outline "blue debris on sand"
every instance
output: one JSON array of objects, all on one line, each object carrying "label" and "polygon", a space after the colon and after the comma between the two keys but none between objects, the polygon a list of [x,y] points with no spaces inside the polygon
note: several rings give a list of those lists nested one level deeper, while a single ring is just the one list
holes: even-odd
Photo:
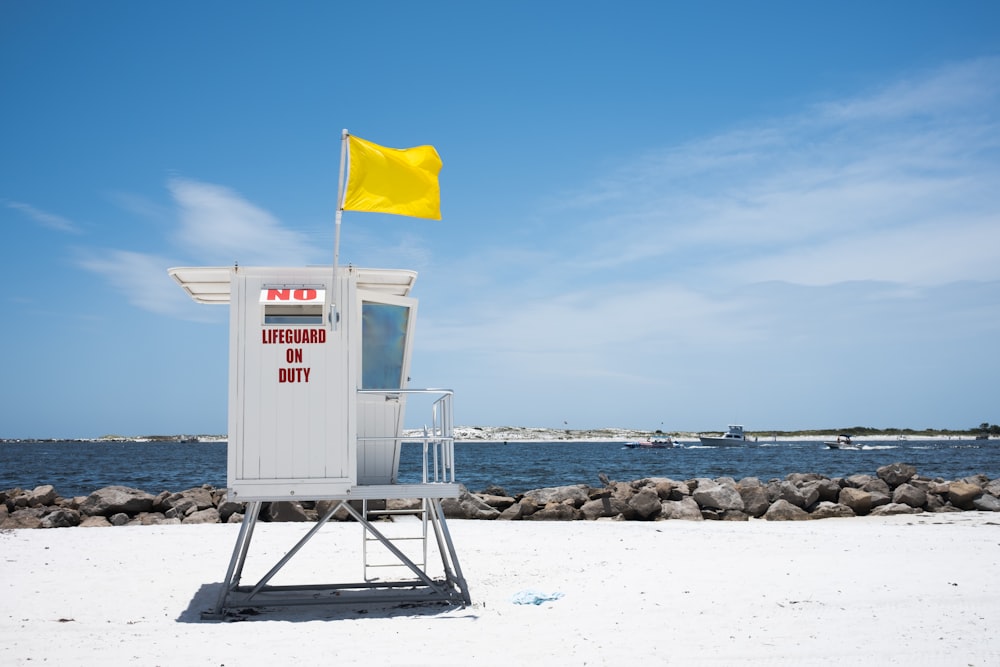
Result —
[{"label": "blue debris on sand", "polygon": [[525,590],[517,593],[513,596],[512,601],[514,604],[525,605],[539,605],[547,601],[557,600],[563,596],[563,592],[558,592],[546,593],[533,590]]}]

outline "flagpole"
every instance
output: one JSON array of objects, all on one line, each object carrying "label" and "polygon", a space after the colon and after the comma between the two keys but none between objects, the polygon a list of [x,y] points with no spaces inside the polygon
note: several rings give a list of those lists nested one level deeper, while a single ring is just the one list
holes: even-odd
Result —
[{"label": "flagpole", "polygon": [[330,319],[332,325],[335,329],[339,316],[336,310],[337,302],[337,278],[339,261],[340,236],[345,184],[345,168],[349,133],[347,129],[342,129],[342,141],[338,187],[337,203],[335,217],[335,233],[333,263],[333,273],[331,287],[331,308]]}]

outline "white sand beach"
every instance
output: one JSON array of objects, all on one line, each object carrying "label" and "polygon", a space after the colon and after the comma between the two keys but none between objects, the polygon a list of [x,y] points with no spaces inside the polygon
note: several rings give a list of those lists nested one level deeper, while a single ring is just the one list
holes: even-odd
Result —
[{"label": "white sand beach", "polygon": [[[547,665],[700,664],[725,665],[1000,665],[1000,516],[992,513],[964,512],[795,522],[580,522],[514,522],[453,520],[448,523],[474,603],[468,608],[365,609],[341,607],[266,610],[239,622],[202,621],[199,613],[213,605],[239,529],[238,525],[193,525],[0,531],[2,613],[0,631],[4,665],[287,665],[296,663],[354,665]],[[352,523],[329,524],[280,573],[290,583],[359,580],[361,528]],[[256,580],[309,528],[305,523],[259,524],[243,581]],[[563,595],[537,605],[515,605],[513,597],[524,590]]]}]

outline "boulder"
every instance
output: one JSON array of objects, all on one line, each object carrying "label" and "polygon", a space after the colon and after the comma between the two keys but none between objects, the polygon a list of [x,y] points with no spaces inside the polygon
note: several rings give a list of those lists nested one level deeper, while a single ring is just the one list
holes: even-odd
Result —
[{"label": "boulder", "polygon": [[[590,499],[583,485],[570,485],[572,486],[548,487],[529,491],[524,494],[524,498],[529,498],[541,507],[551,503],[562,503],[568,500],[576,507],[580,507]],[[633,492],[628,483],[614,483],[615,489],[613,493],[626,492],[629,498]]]},{"label": "boulder", "polygon": [[628,501],[628,505],[634,512],[636,519],[643,520],[653,520],[657,518],[662,510],[660,498],[654,488],[647,487],[642,489],[637,493]]},{"label": "boulder", "polygon": [[170,508],[170,505],[164,504],[174,495],[169,491],[162,491],[154,497],[153,510],[163,513]]},{"label": "boulder", "polygon": [[700,508],[695,500],[692,497],[688,496],[678,500],[666,500],[661,502],[661,511],[660,518],[665,519],[673,519],[699,521],[704,520]]},{"label": "boulder", "polygon": [[770,505],[769,497],[766,488],[758,483],[756,486],[747,486],[744,479],[737,488],[743,502],[745,512],[750,516],[758,518],[764,515]]},{"label": "boulder", "polygon": [[636,490],[631,483],[623,482],[612,482],[603,492],[612,494],[611,496],[626,502],[635,494]]},{"label": "boulder", "polygon": [[489,506],[494,508],[501,512],[515,503],[515,499],[513,497],[507,496],[488,494],[474,494],[483,502]]},{"label": "boulder", "polygon": [[724,483],[699,481],[699,485],[691,495],[702,509],[727,510],[744,510],[743,500],[733,481],[727,479]]},{"label": "boulder", "polygon": [[522,516],[526,516],[538,511],[542,507],[531,498],[529,497],[522,497],[517,504],[520,508],[520,513]]},{"label": "boulder", "polygon": [[186,490],[182,492],[184,496],[195,500],[198,511],[212,507],[216,507],[218,503],[212,488],[208,486],[203,486]]},{"label": "boulder", "polygon": [[[301,503],[297,501],[276,501],[268,503],[263,515],[264,520],[272,522],[303,522],[308,521],[307,515]],[[215,507],[210,506],[199,510],[197,509],[186,514],[185,523],[189,523],[188,518],[198,515],[204,516],[203,513],[209,509],[213,510],[217,523],[219,520],[219,514]],[[204,523],[207,521],[199,520],[191,523]]]},{"label": "boulder", "polygon": [[927,501],[923,507],[926,512],[936,512],[957,510],[961,511],[947,503],[946,499],[940,495],[932,493],[928,493],[927,496]]},{"label": "boulder", "polygon": [[1000,511],[1000,499],[994,496],[985,493],[972,501],[973,508],[980,511],[987,511],[996,512]]},{"label": "boulder", "polygon": [[887,493],[884,493],[872,491],[870,492],[871,500],[872,507],[876,507],[881,506],[888,504],[892,502],[891,496]]},{"label": "boulder", "polygon": [[49,506],[53,504],[57,497],[55,489],[52,485],[42,485],[35,488],[27,494],[28,498],[28,505],[33,507],[38,506]]},{"label": "boulder", "polygon": [[826,501],[820,501],[810,514],[812,518],[816,519],[835,518],[846,518],[856,516],[855,512],[847,505]]},{"label": "boulder", "polygon": [[923,508],[926,504],[927,500],[927,496],[926,492],[909,483],[903,483],[895,488],[892,495],[892,503],[898,503],[905,504],[915,508]]},{"label": "boulder", "polygon": [[876,472],[879,478],[882,480],[892,489],[907,482],[917,474],[916,467],[903,463],[894,463],[878,468]]},{"label": "boulder", "polygon": [[197,511],[197,504],[195,500],[182,497],[173,502],[164,513],[166,518],[181,518],[193,512]]},{"label": "boulder", "polygon": [[874,508],[871,512],[871,516],[884,516],[904,514],[910,514],[923,513],[922,509],[913,507],[900,503],[891,503]]},{"label": "boulder", "polygon": [[471,519],[495,519],[500,516],[500,511],[484,502],[470,492],[462,485],[459,498],[442,498],[441,507],[446,518]]},{"label": "boulder", "polygon": [[582,512],[574,507],[572,503],[568,503],[552,502],[530,515],[524,516],[522,520],[549,520],[570,521],[584,518]]},{"label": "boulder", "polygon": [[850,487],[863,489],[867,484],[874,480],[872,476],[864,474],[854,474],[843,479],[845,485]]},{"label": "boulder", "polygon": [[[325,516],[332,508],[336,507],[338,508],[334,513],[331,519],[335,521],[347,521],[351,519],[351,515],[344,507],[340,507],[340,500],[321,500],[315,502],[315,509],[319,517]],[[241,514],[245,512],[245,508],[236,512]],[[227,523],[232,515],[231,513],[226,519]],[[222,515],[222,509],[220,505],[220,519]]]},{"label": "boulder", "polygon": [[961,479],[960,481],[966,482],[978,486],[982,488],[990,482],[989,478],[983,474],[975,474]]},{"label": "boulder", "polygon": [[221,502],[217,509],[220,517],[220,521],[224,523],[228,521],[229,517],[236,513],[241,513],[245,511],[244,504],[226,500]]},{"label": "boulder", "polygon": [[817,492],[819,501],[837,503],[841,488],[838,482],[827,478],[823,478],[818,480],[807,481],[800,486],[805,490],[814,490]]},{"label": "boulder", "polygon": [[883,480],[879,478],[870,478],[868,482],[857,488],[859,488],[875,495],[883,495],[887,497],[891,497],[891,490],[888,484]]},{"label": "boulder", "polygon": [[[676,487],[685,486],[671,479],[663,478],[657,478],[649,480],[658,497],[662,500],[669,500]],[[686,485],[685,487],[684,487],[687,492]]]},{"label": "boulder", "polygon": [[692,495],[700,487],[706,488],[720,483],[718,480],[706,477],[697,478],[686,480],[684,483],[689,489]]},{"label": "boulder", "polygon": [[590,500],[579,509],[585,519],[594,520],[601,518],[613,517],[621,515],[627,518],[631,517],[635,512],[629,503],[618,498],[607,495],[604,497]]},{"label": "boulder", "polygon": [[187,489],[178,493],[163,492],[153,499],[153,509],[163,512],[164,516],[171,517],[184,517],[211,507],[216,507],[218,503],[211,487],[205,486],[200,486],[192,489]]},{"label": "boulder", "polygon": [[804,510],[811,506],[819,500],[819,493],[814,486],[802,487],[795,486],[792,482],[785,481],[780,484],[778,500],[783,500],[791,504]]},{"label": "boulder", "polygon": [[[187,524],[209,524],[220,523],[220,515],[218,511],[215,507],[210,507],[205,509],[196,511],[187,516],[183,519],[182,523]],[[302,519],[285,519],[292,521],[298,521]],[[298,507],[301,511],[301,506]]]},{"label": "boulder", "polygon": [[80,522],[79,527],[86,528],[97,528],[110,527],[111,525],[106,517],[97,515],[99,516],[84,516]]},{"label": "boulder", "polygon": [[952,505],[963,510],[969,510],[973,509],[973,502],[983,493],[981,487],[975,484],[963,481],[952,482],[949,486],[948,498]]},{"label": "boulder", "polygon": [[109,516],[108,520],[111,525],[118,527],[127,525],[131,520],[128,514],[124,512],[119,512]]},{"label": "boulder", "polygon": [[514,521],[523,519],[524,514],[524,510],[520,502],[515,502],[513,505],[501,511],[497,519],[500,520],[509,520]]},{"label": "boulder", "polygon": [[785,481],[791,482],[793,484],[798,487],[802,486],[807,483],[827,479],[823,476],[815,473],[791,473],[786,476]]},{"label": "boulder", "polygon": [[[421,499],[417,498],[415,499],[386,499],[386,509],[395,512],[403,511],[418,512],[422,510],[422,503]],[[478,497],[483,498],[478,494],[474,494]],[[317,502],[317,510],[319,508]]]},{"label": "boulder", "polygon": [[7,529],[27,529],[42,528],[42,520],[47,512],[47,508],[41,507],[30,508],[24,507],[9,513],[0,528]]},{"label": "boulder", "polygon": [[868,478],[870,479],[858,488],[869,493],[871,497],[871,506],[875,507],[887,504],[891,502],[891,490],[886,482],[878,478]]},{"label": "boulder", "polygon": [[844,487],[840,492],[838,498],[838,503],[850,508],[855,515],[861,516],[866,515],[871,511],[872,505],[872,494],[864,490],[852,487]]},{"label": "boulder", "polygon": [[784,482],[782,480],[774,479],[770,479],[765,486],[768,495],[769,505],[780,498],[781,492],[781,486]]},{"label": "boulder", "polygon": [[762,518],[771,521],[791,521],[810,520],[812,517],[805,510],[794,504],[784,499],[778,499],[772,504]]},{"label": "boulder", "polygon": [[122,486],[109,486],[98,490],[88,496],[80,505],[80,510],[82,514],[90,516],[100,515],[109,516],[120,513],[136,515],[141,512],[152,510],[154,498],[151,494],[134,488]]},{"label": "boulder", "polygon": [[678,501],[691,496],[691,488],[686,483],[680,482],[674,484],[671,489],[669,497],[667,499],[674,501]]},{"label": "boulder", "polygon": [[42,517],[40,527],[45,528],[57,528],[74,527],[79,525],[81,521],[80,515],[78,511],[70,509],[59,508]]},{"label": "boulder", "polygon": [[933,482],[928,486],[927,491],[930,494],[947,497],[949,491],[950,485],[948,482]]}]

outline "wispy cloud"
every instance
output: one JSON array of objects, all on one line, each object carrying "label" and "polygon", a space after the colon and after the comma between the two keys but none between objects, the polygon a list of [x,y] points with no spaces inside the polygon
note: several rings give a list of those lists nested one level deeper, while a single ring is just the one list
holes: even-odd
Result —
[{"label": "wispy cloud", "polygon": [[170,279],[165,270],[173,263],[169,259],[160,256],[123,250],[105,250],[85,251],[79,262],[81,267],[103,277],[134,306],[157,314],[199,321],[214,321],[211,316],[218,313],[208,313],[209,309],[197,308]]},{"label": "wispy cloud", "polygon": [[929,118],[943,114],[964,114],[969,111],[978,112],[995,103],[1000,85],[1000,57],[984,57],[944,66],[928,72],[917,72],[869,93],[845,99],[826,102],[816,106],[822,116],[847,122],[877,118],[892,120],[919,117]]},{"label": "wispy cloud", "polygon": [[[167,185],[176,206],[176,225],[169,228],[167,241],[175,246],[173,257],[120,249],[90,249],[83,252],[79,263],[82,268],[102,276],[135,306],[159,314],[193,320],[208,320],[217,314],[201,308],[191,308],[189,301],[166,274],[167,268],[184,264],[228,266],[237,263],[248,265],[302,265],[321,261],[324,250],[308,242],[304,235],[288,227],[273,215],[226,187],[190,179],[174,178]],[[141,198],[118,193],[112,198],[120,207],[132,214],[163,219],[163,209]]]},{"label": "wispy cloud", "polygon": [[[463,354],[489,361],[494,377],[549,377],[568,393],[575,377],[606,377],[602,392],[629,391],[638,383],[679,377],[703,387],[705,376],[745,381],[767,377],[770,368],[792,364],[805,380],[861,364],[872,373],[885,372],[886,350],[951,339],[927,322],[975,321],[976,335],[1000,330],[1000,312],[988,309],[1000,303],[1000,86],[1000,59],[985,59],[941,68],[852,98],[822,102],[793,115],[629,157],[598,182],[586,184],[579,193],[540,213],[559,234],[537,239],[531,247],[491,247],[450,264],[451,282],[436,299],[462,298],[463,307],[451,317],[433,312],[421,322],[420,344],[431,354]],[[535,381],[523,390],[544,403],[545,388]],[[835,361],[850,354],[852,364]]]},{"label": "wispy cloud", "polygon": [[198,261],[211,264],[230,265],[236,262],[246,265],[286,265],[297,266],[317,262],[330,252],[315,246],[302,234],[284,225],[278,218],[226,187],[188,179],[174,178],[167,185],[178,207],[179,225],[175,238],[180,247]]},{"label": "wispy cloud", "polygon": [[47,228],[62,232],[77,234],[82,233],[77,225],[68,218],[39,209],[29,204],[15,201],[3,201],[4,205],[10,208],[21,212],[27,217],[37,223]]},{"label": "wispy cloud", "polygon": [[[1000,57],[953,65],[849,99],[818,104],[797,115],[656,151],[632,160],[579,197],[576,214],[590,218],[588,242],[595,250],[586,262],[596,267],[625,267],[637,261],[669,260],[697,270],[698,280],[736,280],[775,279],[809,284],[866,279],[935,284],[955,279],[1000,279],[1000,159]],[[966,253],[971,260],[962,266],[949,260],[946,272],[930,256],[935,248],[942,253]],[[817,263],[850,270],[815,270]],[[872,249],[887,253],[879,262]],[[758,272],[766,262],[771,262],[763,277]],[[808,261],[788,261],[799,255],[808,257]]]}]

